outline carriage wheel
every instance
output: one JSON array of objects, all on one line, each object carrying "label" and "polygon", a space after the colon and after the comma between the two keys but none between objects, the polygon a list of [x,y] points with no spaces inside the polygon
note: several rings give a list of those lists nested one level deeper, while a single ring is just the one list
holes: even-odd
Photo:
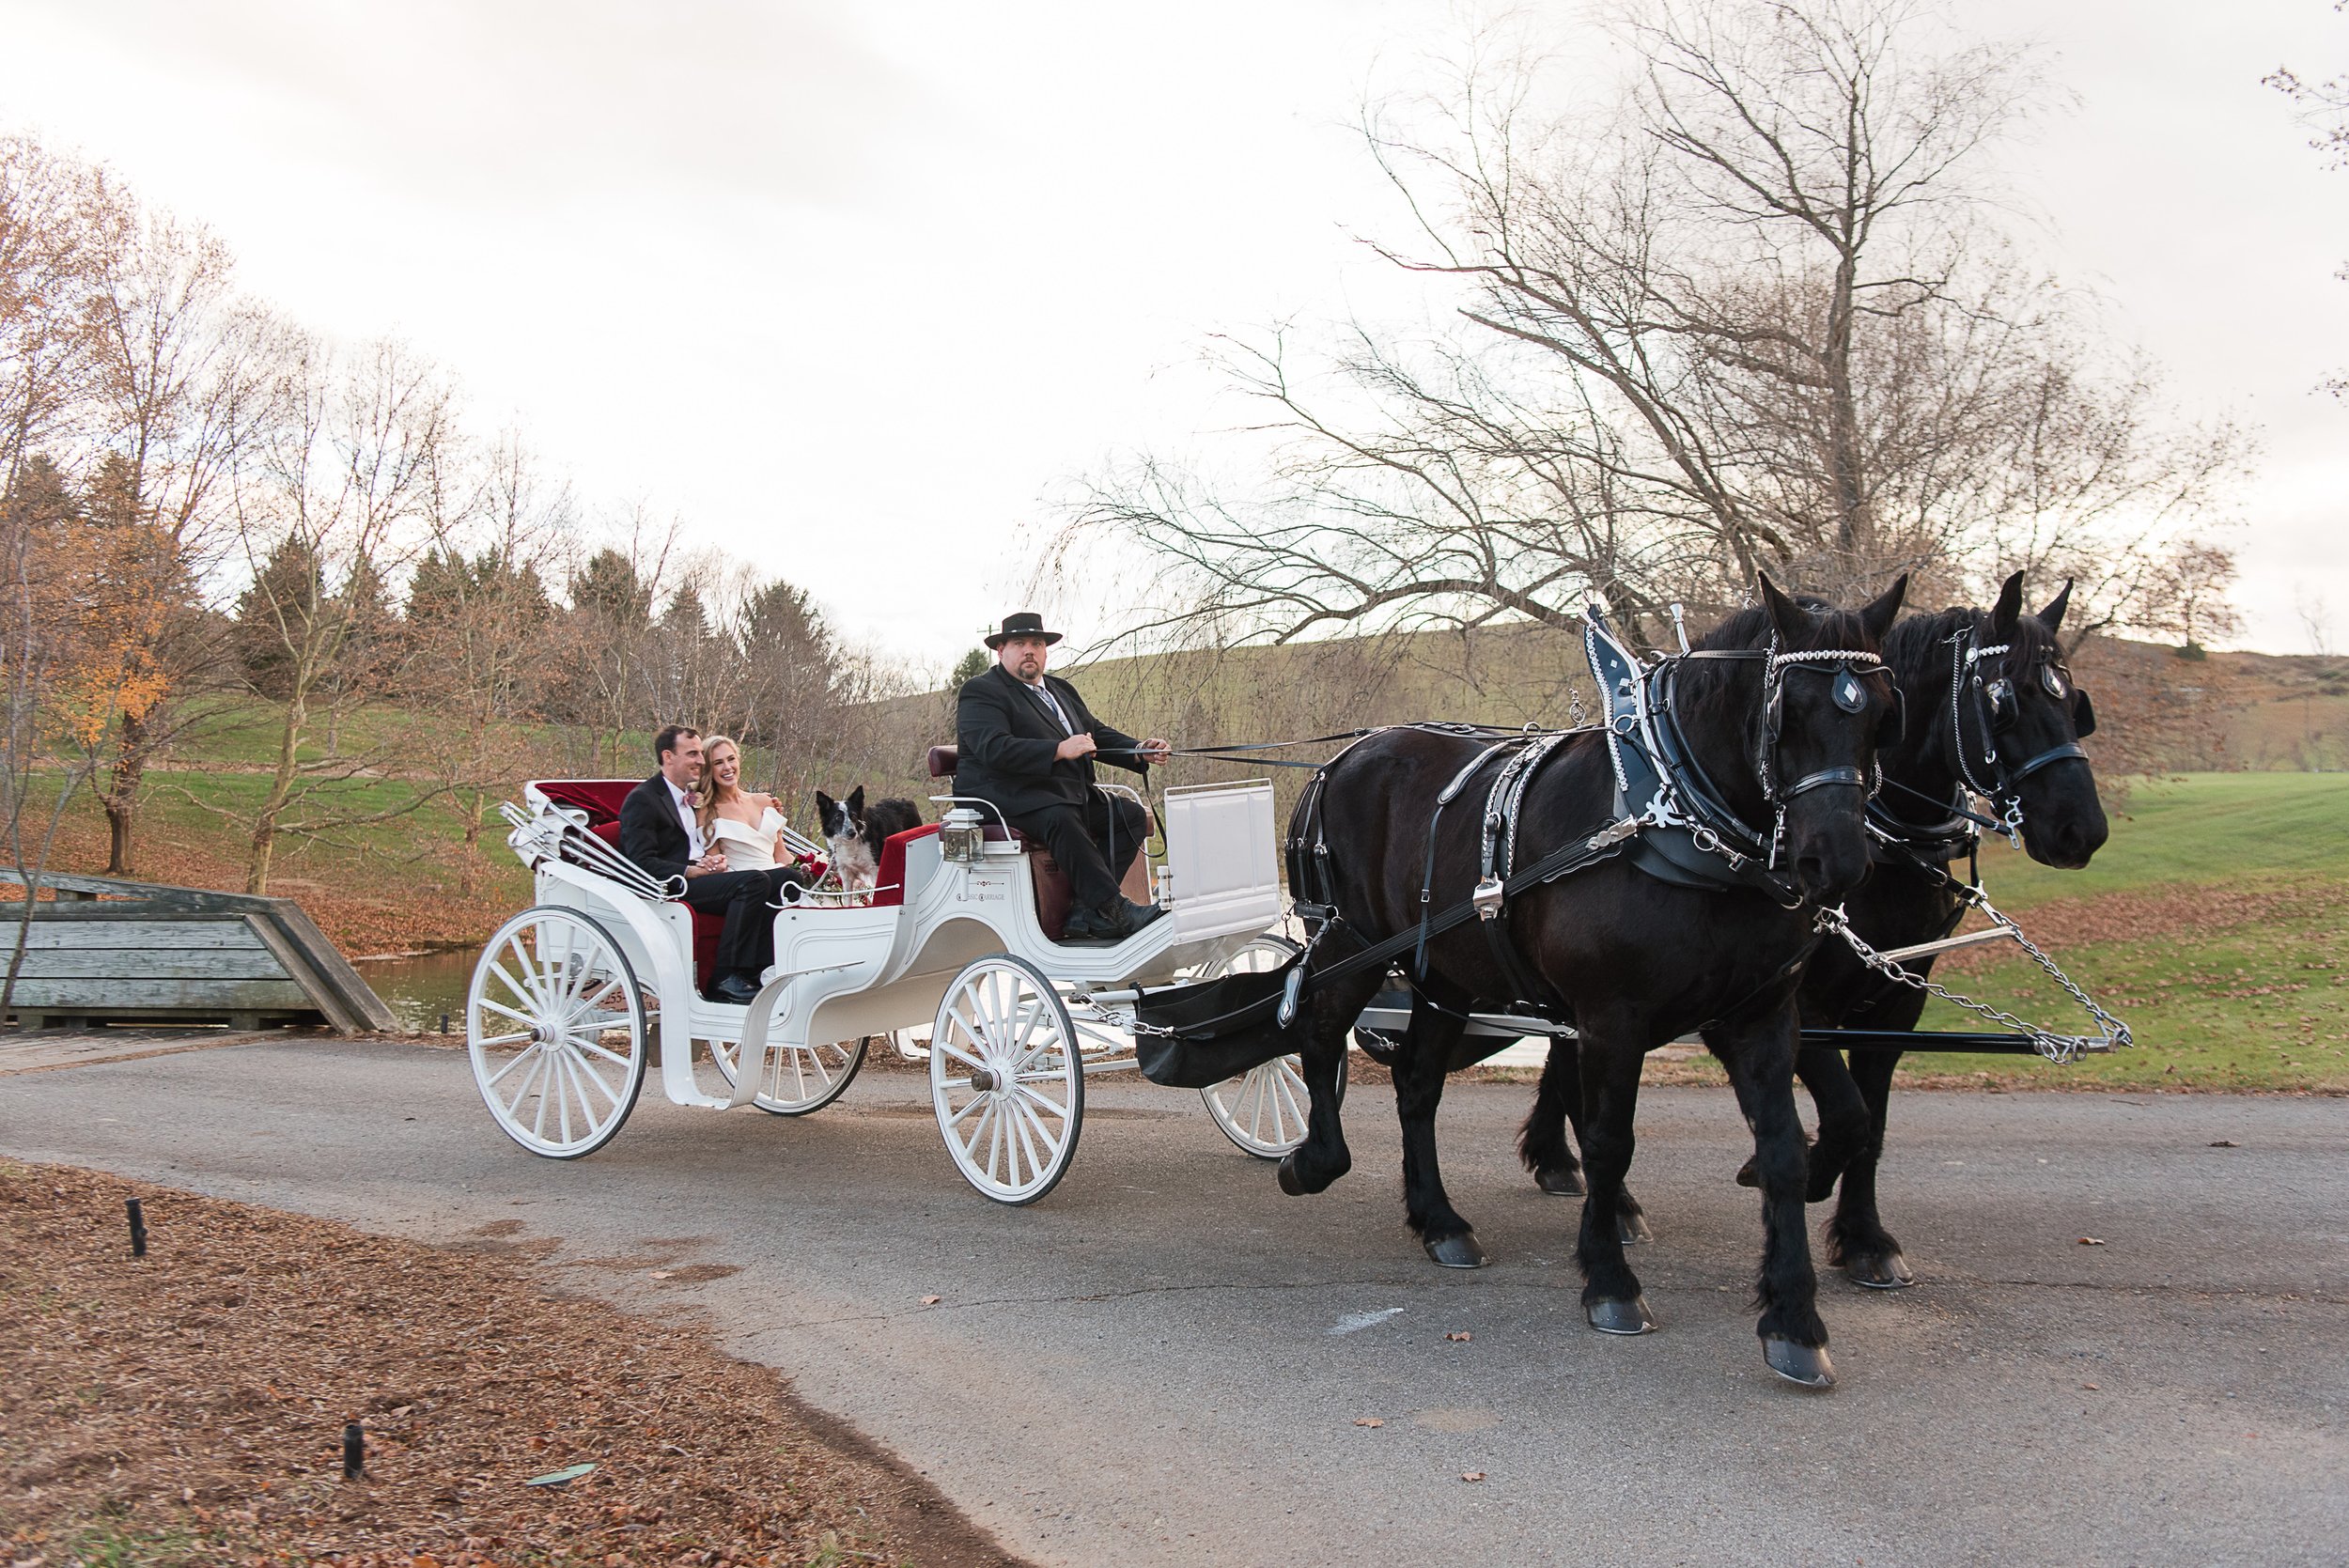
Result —
[{"label": "carriage wheel", "polygon": [[466,1007],[469,1055],[477,1087],[499,1127],[527,1150],[553,1158],[578,1158],[602,1146],[620,1130],[637,1098],[646,1068],[648,1033],[641,990],[625,955],[601,926],[572,909],[538,906],[510,919],[489,941],[474,973]]},{"label": "carriage wheel", "polygon": [[[1299,1147],[1306,1138],[1309,1091],[1302,1074],[1301,1056],[1292,1052],[1201,1091],[1202,1098],[1217,1126],[1235,1145],[1254,1157],[1275,1160]],[[1279,968],[1299,951],[1295,944],[1280,937],[1264,936],[1254,939],[1204,979],[1237,972],[1266,972]],[[1346,1082],[1347,1063],[1341,1056],[1337,1090],[1342,1100]]]},{"label": "carriage wheel", "polygon": [[1030,1204],[1048,1194],[1063,1176],[1077,1148],[1082,1111],[1084,1067],[1077,1032],[1064,1003],[1043,973],[1022,959],[999,955],[972,962],[949,986],[932,1029],[929,1061],[934,1109],[950,1154],[967,1181],[989,1199],[1011,1205]]},{"label": "carriage wheel", "polygon": [[[753,1102],[758,1109],[782,1116],[806,1115],[833,1102],[848,1086],[863,1064],[872,1035],[849,1041],[796,1046],[770,1040],[766,1054],[766,1075]],[[708,1039],[710,1057],[731,1090],[735,1082],[739,1041]]]}]

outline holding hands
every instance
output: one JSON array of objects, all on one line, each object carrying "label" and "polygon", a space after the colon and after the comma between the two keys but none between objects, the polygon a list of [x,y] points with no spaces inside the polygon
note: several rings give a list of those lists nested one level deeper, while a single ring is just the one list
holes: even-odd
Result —
[{"label": "holding hands", "polygon": [[686,874],[689,877],[704,875],[723,873],[728,870],[728,862],[723,851],[713,848],[689,867]]}]

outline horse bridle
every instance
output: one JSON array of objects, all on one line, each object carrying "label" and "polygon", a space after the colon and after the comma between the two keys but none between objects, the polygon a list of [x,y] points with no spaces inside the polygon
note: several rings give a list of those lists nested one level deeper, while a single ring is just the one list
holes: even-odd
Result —
[{"label": "horse bridle", "polygon": [[[2011,769],[2003,768],[1995,737],[2019,720],[2020,707],[2013,673],[2003,666],[1986,675],[1980,667],[1983,660],[2011,657],[2014,644],[1980,644],[1978,626],[1970,626],[1949,639],[1952,651],[1950,711],[1953,754],[1962,781],[1974,794],[1991,801],[1998,814],[1997,827],[2018,848],[2024,817],[2017,785],[2033,774],[2061,761],[2088,758],[2077,738],[2093,733],[2092,708],[2075,710],[2076,737],[2042,751]],[[2059,700],[2080,695],[2050,645],[2036,660],[2040,682],[2050,697]],[[1979,778],[1976,760],[1968,757],[1964,730],[1966,697],[1970,691],[1982,740]]]},{"label": "horse bridle", "polygon": [[[1783,724],[1784,685],[1787,673],[1798,667],[1834,675],[1837,683],[1831,698],[1845,713],[1859,713],[1867,704],[1859,675],[1886,670],[1880,655],[1857,649],[1811,649],[1781,653],[1775,630],[1766,649],[1694,650],[1660,660],[1659,669],[1680,660],[1712,659],[1765,660],[1761,731],[1750,760],[1774,819],[1768,842],[1767,867],[1775,871],[1782,846],[1787,808],[1792,801],[1812,790],[1841,785],[1858,788],[1872,799],[1882,784],[1880,761],[1864,770],[1853,765],[1816,769],[1781,787],[1777,754]],[[1905,698],[1896,680],[1892,685],[1895,725],[1905,724]]]}]

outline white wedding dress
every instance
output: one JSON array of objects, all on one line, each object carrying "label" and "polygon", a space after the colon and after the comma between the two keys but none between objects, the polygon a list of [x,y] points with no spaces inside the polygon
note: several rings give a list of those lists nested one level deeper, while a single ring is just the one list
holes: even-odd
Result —
[{"label": "white wedding dress", "polygon": [[777,863],[774,852],[778,837],[787,819],[772,806],[768,807],[756,828],[732,818],[717,817],[711,823],[712,846],[723,852],[730,871],[772,869]]}]

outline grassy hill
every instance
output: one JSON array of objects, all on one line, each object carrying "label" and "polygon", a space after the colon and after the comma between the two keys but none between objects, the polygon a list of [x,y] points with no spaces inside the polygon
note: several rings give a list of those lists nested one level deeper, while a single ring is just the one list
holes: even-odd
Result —
[{"label": "grassy hill", "polygon": [[[2086,870],[2055,872],[1999,846],[1983,855],[1983,878],[1992,896],[2087,989],[2133,1028],[2138,1048],[2062,1068],[1954,1055],[1907,1059],[1919,1072],[2136,1087],[2300,1089],[2349,1094],[2349,775],[2236,772],[2172,776],[2138,784],[2113,817],[2111,840]],[[2087,1028],[2077,1008],[2025,956],[1995,944],[1948,958],[1935,973],[1949,986],[2058,1029]],[[1926,1013],[1926,1028],[1965,1028],[1966,1014],[1937,1001]]]}]

